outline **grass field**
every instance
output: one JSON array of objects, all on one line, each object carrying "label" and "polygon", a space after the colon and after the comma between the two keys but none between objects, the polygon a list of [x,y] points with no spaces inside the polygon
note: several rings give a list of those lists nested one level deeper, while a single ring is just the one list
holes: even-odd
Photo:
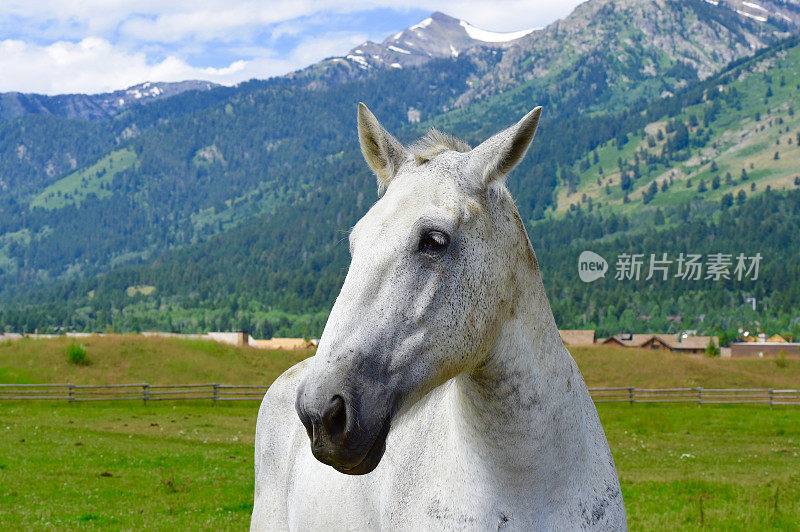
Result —
[{"label": "grass field", "polygon": [[110,196],[111,192],[102,186],[111,184],[115,175],[130,168],[136,163],[137,157],[135,153],[129,149],[119,149],[108,154],[92,165],[74,172],[50,185],[31,201],[30,207],[41,207],[52,210],[71,204],[79,204],[90,194],[94,194],[100,198]]},{"label": "grass field", "polygon": [[[0,530],[43,528],[162,529],[242,529],[248,526],[253,490],[253,444],[258,402],[211,406],[208,402],[147,404],[9,402],[0,405]],[[598,408],[619,471],[631,530],[762,529],[799,530],[800,513],[800,408],[770,408],[763,406],[716,406],[599,404]],[[82,383],[147,381],[156,383],[202,381],[260,384],[270,382],[285,368],[311,352],[267,352],[226,347],[204,342],[128,337],[82,338],[92,363],[86,367],[68,366],[64,352],[70,340],[31,340],[0,344],[0,382],[69,380]],[[591,387],[622,383],[637,386],[751,386],[800,387],[800,361],[791,358],[778,365],[774,359],[723,360],[648,351],[593,349],[572,350]]]},{"label": "grass field", "polygon": [[[312,354],[314,350],[298,351],[268,351],[224,345],[212,341],[146,337],[135,335],[111,335],[82,338],[30,339],[0,343],[0,383],[40,383],[113,384],[147,382],[153,384],[221,383],[226,384],[269,384],[287,368]],[[85,345],[90,363],[87,367],[67,363],[66,348],[73,343]]]},{"label": "grass field", "polygon": [[[155,384],[221,383],[228,384],[269,384],[288,367],[313,354],[313,350],[299,351],[268,351],[224,345],[209,341],[146,337],[135,335],[109,335],[84,338],[28,339],[0,343],[0,383],[36,383],[113,384],[139,382]],[[653,387],[755,387],[800,388],[800,358],[794,357],[778,360],[773,358],[729,359],[709,358],[699,355],[680,355],[669,352],[645,349],[584,347],[570,349],[589,387],[620,386]],[[86,346],[90,362],[89,366],[76,366],[68,363],[64,352],[72,342]]]},{"label": "grass field", "polygon": [[[0,528],[7,530],[39,528],[190,529],[246,529],[252,504],[253,472],[252,446],[257,404],[253,403],[213,406],[197,403],[147,405],[14,403],[2,405],[0,449]],[[631,530],[717,529],[797,529],[800,518],[800,409],[755,407],[651,405],[600,404],[599,410],[619,471]]]},{"label": "grass field", "polygon": [[649,388],[690,387],[719,388],[800,388],[800,357],[773,358],[744,358],[732,359],[710,358],[703,355],[682,355],[662,350],[615,348],[583,347],[570,349],[589,387],[631,386]]}]

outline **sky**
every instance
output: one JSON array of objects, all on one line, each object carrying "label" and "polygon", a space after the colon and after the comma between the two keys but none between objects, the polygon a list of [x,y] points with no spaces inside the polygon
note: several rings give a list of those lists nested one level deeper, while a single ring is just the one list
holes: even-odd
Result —
[{"label": "sky", "polygon": [[542,27],[569,14],[582,0],[501,0],[493,2],[468,0],[379,0],[375,1],[287,0],[2,0],[0,7],[0,92],[20,91],[48,94],[109,92],[147,81],[207,80],[223,84],[233,84],[253,78],[267,78],[297,70],[328,57],[342,55],[367,40],[379,41],[426,18],[432,11],[440,11],[487,30],[503,32]]}]

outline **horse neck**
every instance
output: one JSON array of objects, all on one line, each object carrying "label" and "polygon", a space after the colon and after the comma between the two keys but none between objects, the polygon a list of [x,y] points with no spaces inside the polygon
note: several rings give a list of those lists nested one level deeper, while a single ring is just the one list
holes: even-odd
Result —
[{"label": "horse neck", "polygon": [[[571,464],[576,464],[598,443],[597,434],[599,423],[585,384],[572,358],[563,346],[541,279],[535,258],[524,257],[519,260],[515,279],[517,296],[494,344],[487,351],[484,362],[471,373],[458,376],[454,388],[456,425],[470,447],[480,450],[481,457],[492,462],[491,467],[506,468],[512,474],[554,479],[559,475],[565,475]],[[575,473],[571,472],[564,481],[575,482]]]}]

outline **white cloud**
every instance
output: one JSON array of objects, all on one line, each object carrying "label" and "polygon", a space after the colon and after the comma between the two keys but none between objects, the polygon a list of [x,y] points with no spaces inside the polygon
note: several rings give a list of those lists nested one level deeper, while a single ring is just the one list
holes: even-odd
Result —
[{"label": "white cloud", "polygon": [[242,37],[240,31],[251,31],[256,28],[292,20],[324,11],[338,13],[351,13],[378,7],[440,11],[455,17],[463,19],[483,29],[506,32],[539,27],[569,14],[582,0],[547,1],[539,0],[508,0],[497,2],[469,0],[414,0],[350,1],[345,3],[328,1],[308,2],[304,1],[253,2],[241,1],[206,5],[199,9],[192,3],[185,9],[176,9],[151,17],[139,17],[125,21],[120,27],[121,33],[127,37],[158,40],[164,42],[176,42],[190,37],[204,39],[225,39]]},{"label": "white cloud", "polygon": [[[495,31],[512,31],[542,26],[569,13],[580,0],[508,0],[493,2],[470,0],[352,0],[346,3],[329,0],[175,0],[168,2],[161,0],[4,0],[0,16],[0,35],[7,36],[0,44],[0,90],[48,93],[85,92],[103,92],[122,88],[145,81],[174,81],[186,79],[202,79],[228,84],[252,78],[265,78],[301,68],[328,56],[342,55],[368,38],[379,40],[389,35],[373,35],[369,27],[343,32],[333,24],[326,26],[319,22],[332,14],[360,13],[367,22],[369,10],[382,7],[404,12],[412,10],[440,11],[468,21],[479,28]],[[283,35],[299,39],[299,43],[290,51],[280,54],[262,39],[264,28],[269,28],[273,41]],[[218,68],[192,66],[205,64]]]},{"label": "white cloud", "polygon": [[[497,1],[465,0],[435,0],[431,1],[415,0],[410,0],[401,3],[407,8],[423,9],[433,11],[439,11],[454,17],[464,20],[481,29],[499,32],[509,32],[541,27],[566,16],[577,6],[587,0],[501,0]],[[387,0],[386,4],[398,4]]]},{"label": "white cloud", "polygon": [[104,92],[127,87],[147,80],[176,81],[187,79],[205,79],[222,82],[237,78],[248,66],[245,61],[237,61],[224,68],[194,68],[174,56],[149,65],[143,53],[128,53],[113,46],[104,39],[89,37],[77,43],[59,42],[46,46],[39,46],[13,40],[0,41],[0,69],[4,74],[0,79],[0,91],[17,91],[21,89],[27,92],[50,93],[83,93]]},{"label": "white cloud", "polygon": [[583,0],[501,0],[490,2],[483,0],[350,0],[346,2],[330,0],[208,0],[199,3],[194,0],[174,0],[167,2],[160,0],[4,0],[3,11],[0,15],[0,26],[4,18],[16,17],[49,26],[61,27],[66,33],[77,28],[99,35],[119,28],[124,35],[150,40],[162,39],[168,42],[190,36],[205,38],[228,38],[231,30],[284,22],[321,12],[350,13],[383,7],[404,10],[442,11],[452,16],[464,19],[481,28],[496,31],[512,31],[543,25],[567,14]]},{"label": "white cloud", "polygon": [[0,41],[0,72],[5,73],[0,79],[0,92],[21,91],[49,94],[68,93],[92,93],[113,91],[146,81],[177,81],[189,79],[201,79],[223,84],[230,84],[253,78],[266,78],[295,70],[352,47],[365,40],[364,34],[345,34],[307,39],[286,57],[277,57],[268,50],[251,50],[254,57],[247,60],[237,60],[222,68],[202,68],[191,66],[178,57],[170,56],[156,62],[148,62],[144,53],[130,53],[102,39],[93,37],[74,43],[61,41],[47,46],[37,46],[17,40]]},{"label": "white cloud", "polygon": [[327,57],[342,55],[351,49],[357,46],[367,40],[367,35],[362,33],[354,33],[352,34],[342,34],[326,35],[325,37],[306,39],[297,47],[293,50],[292,57],[293,62],[297,64],[296,69],[315,63]]}]

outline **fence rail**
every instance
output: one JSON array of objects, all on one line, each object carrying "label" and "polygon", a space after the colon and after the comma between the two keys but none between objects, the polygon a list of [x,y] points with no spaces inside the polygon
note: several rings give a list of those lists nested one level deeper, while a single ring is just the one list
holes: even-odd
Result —
[{"label": "fence rail", "polygon": [[658,389],[627,387],[616,387],[614,388],[590,388],[590,392],[595,403],[608,402],[649,403],[694,403],[700,406],[704,404],[766,404],[771,407],[775,405],[800,405],[800,390],[796,389],[714,388],[668,388]]},{"label": "fence rail", "polygon": [[[0,384],[0,400],[64,400],[70,402],[97,401],[141,401],[145,403],[152,401],[209,400],[216,404],[217,401],[236,401],[261,400],[268,389],[267,385],[227,385],[216,383],[205,384],[155,385],[147,383],[96,385],[67,384]],[[588,389],[595,403],[615,402],[636,403],[693,403],[699,406],[706,404],[762,404],[771,406],[780,405],[800,405],[800,389],[708,388],[660,388],[611,387]]]},{"label": "fence rail", "polygon": [[69,402],[96,401],[115,401],[134,400],[146,403],[152,401],[198,400],[223,401],[261,400],[269,387],[265,385],[226,385],[215,383],[203,384],[155,385],[147,383],[101,385],[79,385],[67,383],[65,384],[0,384],[0,400],[25,400],[29,399],[48,400],[65,400]]}]

